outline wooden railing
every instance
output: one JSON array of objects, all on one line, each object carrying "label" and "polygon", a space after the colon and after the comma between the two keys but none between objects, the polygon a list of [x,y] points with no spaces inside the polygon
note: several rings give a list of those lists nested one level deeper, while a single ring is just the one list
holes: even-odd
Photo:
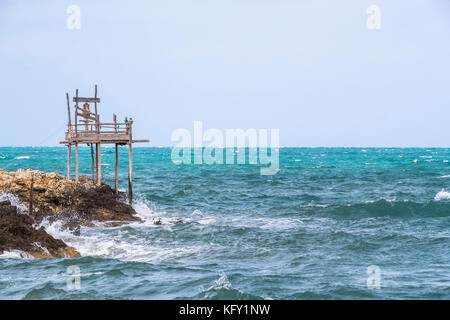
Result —
[{"label": "wooden railing", "polygon": [[66,138],[72,138],[85,137],[90,135],[103,134],[125,135],[130,135],[131,131],[132,121],[127,123],[103,123],[95,124],[97,123],[81,124],[76,124],[68,125],[68,129],[66,132]]}]

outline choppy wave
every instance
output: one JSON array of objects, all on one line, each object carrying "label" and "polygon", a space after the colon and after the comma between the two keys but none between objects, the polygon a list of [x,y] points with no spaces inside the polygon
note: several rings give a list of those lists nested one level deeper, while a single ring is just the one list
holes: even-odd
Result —
[{"label": "choppy wave", "polygon": [[219,279],[214,281],[214,284],[206,289],[200,286],[200,292],[196,295],[187,299],[200,299],[223,300],[261,300],[264,298],[254,295],[245,293],[237,289],[232,287],[231,283],[225,273],[221,272],[219,276]]},{"label": "choppy wave", "polygon": [[435,199],[436,201],[445,200],[450,200],[450,193],[444,190],[442,190],[436,194]]},{"label": "choppy wave", "polygon": [[0,256],[1,259],[33,259],[35,258],[26,252],[19,250],[12,250],[10,251],[4,251]]},{"label": "choppy wave", "polygon": [[[194,246],[190,245],[176,246],[170,246],[158,245],[154,243],[149,239],[139,237],[140,232],[145,232],[147,228],[153,228],[161,229],[168,233],[172,232],[174,218],[164,217],[165,213],[158,213],[149,208],[145,203],[138,201],[134,201],[133,206],[136,211],[138,216],[144,221],[143,223],[135,222],[120,227],[110,228],[104,228],[100,227],[92,228],[81,228],[80,235],[76,235],[62,228],[62,223],[58,221],[50,223],[45,219],[41,224],[46,230],[50,234],[54,237],[62,240],[67,244],[77,249],[82,256],[89,256],[101,258],[110,258],[125,261],[147,262],[156,263],[180,259],[206,249],[207,245]],[[158,220],[158,224],[154,223]]]},{"label": "choppy wave", "polygon": [[19,156],[14,158],[17,160],[28,159],[30,159],[30,156]]},{"label": "choppy wave", "polygon": [[[79,237],[61,229],[61,224],[44,221],[43,225],[50,234],[76,248],[84,257],[71,259],[21,259],[21,252],[6,252],[0,260],[0,298],[37,299],[175,299],[258,299],[270,297],[277,299],[324,299],[449,298],[449,288],[447,279],[450,243],[449,224],[450,203],[448,186],[450,149],[429,149],[367,149],[361,153],[362,148],[332,149],[280,149],[280,174],[263,178],[253,166],[174,166],[170,159],[171,149],[136,148],[134,172],[135,210],[143,222],[110,228],[101,223],[92,228],[82,228]],[[11,171],[21,168],[27,160],[15,160],[15,156],[28,155],[43,170],[64,173],[66,169],[66,148],[2,149],[0,154],[7,157],[0,161],[2,167]],[[366,267],[373,264],[379,265],[382,272],[382,290],[368,290],[366,286]],[[81,291],[69,291],[66,287],[66,268],[72,265],[79,266],[83,276]],[[81,158],[90,166],[90,148],[80,148]],[[114,152],[106,152],[101,156],[104,163],[114,164]],[[113,184],[114,172],[105,166],[104,181]],[[122,189],[126,184],[126,171],[119,170],[119,182]],[[16,198],[2,194],[0,199],[10,199],[14,204],[21,205]],[[121,157],[128,157],[126,149],[119,151]],[[181,219],[184,223],[173,224]]]},{"label": "choppy wave", "polygon": [[[440,216],[441,217],[450,216],[450,203],[446,202],[431,201],[424,203],[419,203],[411,201],[403,201],[399,200],[391,201],[384,199],[380,199],[382,200],[354,204],[340,205],[331,207],[329,211],[327,210],[327,215],[336,216],[345,216],[354,218],[373,217],[381,217],[385,216],[398,217],[423,217],[423,218]],[[442,191],[436,195],[435,200],[450,199],[450,193]]]}]

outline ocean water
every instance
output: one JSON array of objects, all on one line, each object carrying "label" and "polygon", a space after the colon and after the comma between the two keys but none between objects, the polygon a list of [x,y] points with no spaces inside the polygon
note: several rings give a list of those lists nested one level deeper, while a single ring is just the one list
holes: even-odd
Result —
[{"label": "ocean water", "polygon": [[[450,299],[450,149],[320,148],[280,148],[280,172],[273,176],[261,176],[259,167],[254,165],[176,165],[171,163],[170,148],[135,148],[134,153],[134,207],[145,222],[114,228],[83,228],[79,237],[61,230],[58,224],[43,223],[48,232],[78,249],[84,257],[73,259],[23,259],[18,252],[4,253],[0,259],[0,298],[5,299]],[[65,174],[67,157],[65,148],[0,148],[0,168],[12,171],[22,167]],[[106,182],[112,185],[114,170],[114,148],[103,148],[102,165]],[[127,178],[127,149],[120,149],[120,187],[125,189]],[[67,285],[69,266],[77,266],[81,273],[79,290]],[[81,173],[90,174],[90,149],[81,148]],[[186,223],[174,225],[169,222],[182,219]],[[368,274],[368,270],[377,270],[378,274]],[[163,225],[154,225],[159,218]],[[3,194],[0,199],[12,196]]]}]

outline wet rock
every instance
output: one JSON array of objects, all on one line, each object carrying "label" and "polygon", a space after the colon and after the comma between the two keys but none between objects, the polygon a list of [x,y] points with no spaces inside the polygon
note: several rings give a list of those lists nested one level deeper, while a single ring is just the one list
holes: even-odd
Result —
[{"label": "wet rock", "polygon": [[30,201],[30,192],[31,180],[33,176],[33,211],[30,215],[36,223],[40,223],[44,218],[50,222],[61,221],[64,227],[78,234],[80,226],[89,227],[95,226],[97,222],[106,222],[110,225],[116,226],[132,222],[141,221],[132,207],[124,202],[126,195],[122,193],[116,194],[112,188],[105,184],[98,185],[92,180],[86,176],[80,176],[78,181],[67,179],[62,175],[55,173],[47,173],[29,169],[25,170],[21,169],[15,172],[8,172],[0,169],[0,192],[9,192],[17,195],[24,204],[28,205]]},{"label": "wet rock", "polygon": [[34,219],[28,215],[18,213],[16,207],[11,205],[9,201],[0,202],[0,253],[6,251],[19,250],[27,253],[36,258],[69,257],[77,257],[81,255],[72,247],[67,246],[63,241],[54,238],[46,232],[43,227],[37,229],[33,227]]}]

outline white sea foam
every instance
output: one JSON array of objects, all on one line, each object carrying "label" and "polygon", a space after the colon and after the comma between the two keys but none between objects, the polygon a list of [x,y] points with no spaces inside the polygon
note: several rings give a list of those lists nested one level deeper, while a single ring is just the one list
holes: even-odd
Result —
[{"label": "white sea foam", "polygon": [[[83,256],[87,256],[118,259],[118,260],[157,263],[164,262],[168,260],[179,260],[209,249],[209,245],[189,246],[182,243],[170,242],[170,245],[163,242],[156,242],[150,239],[136,235],[135,232],[129,230],[130,227],[134,229],[153,227],[162,229],[166,232],[172,232],[173,223],[171,222],[176,218],[160,217],[166,213],[156,212],[144,203],[134,200],[133,207],[136,211],[138,216],[145,222],[141,223],[132,223],[121,227],[109,228],[89,228],[81,227],[80,233],[79,237],[66,230],[63,230],[61,222],[50,223],[45,219],[40,226],[44,227],[49,234],[58,239],[63,240],[66,244],[75,248]],[[161,219],[161,225],[155,225],[156,219]]]},{"label": "white sea foam", "polygon": [[202,219],[197,221],[198,223],[206,225],[213,224],[215,224],[217,220],[213,218],[205,218],[207,219]]},{"label": "white sea foam", "polygon": [[215,281],[214,285],[213,285],[206,290],[207,291],[214,290],[227,289],[231,289],[231,283],[224,272],[221,272],[220,275],[219,279]]},{"label": "white sea foam", "polygon": [[17,160],[26,159],[30,159],[30,156],[19,156],[14,158]]},{"label": "white sea foam", "polygon": [[441,191],[437,193],[434,199],[435,201],[446,200],[450,200],[450,192],[446,192],[443,188]]},{"label": "white sea foam", "polygon": [[2,192],[4,193],[0,193],[0,202],[6,201],[10,201],[11,205],[16,206],[19,213],[28,213],[28,209],[27,208],[20,200],[17,196],[9,192]]},{"label": "white sea foam", "polygon": [[1,259],[34,259],[34,257],[27,253],[23,251],[19,250],[12,250],[10,251],[4,251],[0,256]]},{"label": "white sea foam", "polygon": [[440,176],[440,178],[450,178],[450,175],[442,175],[444,176]]},{"label": "white sea foam", "polygon": [[303,223],[300,219],[290,218],[260,218],[258,219],[250,219],[251,222],[245,224],[247,225],[259,227],[260,229],[277,230],[284,230],[293,228],[297,228],[303,224]]},{"label": "white sea foam", "polygon": [[48,254],[50,254],[50,253],[47,248],[42,246],[39,242],[34,242],[33,245],[37,248],[42,250]]}]

